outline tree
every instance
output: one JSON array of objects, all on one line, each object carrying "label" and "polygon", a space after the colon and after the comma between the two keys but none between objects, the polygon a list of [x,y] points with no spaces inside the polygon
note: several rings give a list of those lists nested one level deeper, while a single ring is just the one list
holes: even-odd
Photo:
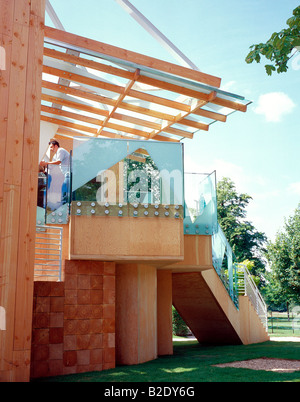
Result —
[{"label": "tree", "polygon": [[225,177],[217,183],[217,201],[218,221],[231,247],[238,263],[247,260],[253,261],[254,265],[251,273],[256,276],[260,276],[265,270],[265,263],[263,259],[263,255],[265,251],[265,244],[267,239],[265,234],[256,230],[252,223],[246,220],[247,215],[246,208],[252,199],[250,195],[242,193],[238,195],[235,185],[231,179]]},{"label": "tree", "polygon": [[260,64],[262,55],[273,63],[271,64],[266,64],[265,67],[267,75],[272,75],[273,70],[279,73],[286,72],[288,69],[288,62],[292,56],[292,52],[295,47],[300,46],[300,6],[299,6],[293,10],[293,16],[286,21],[288,28],[283,29],[279,32],[274,32],[268,41],[264,43],[257,44],[250,46],[251,51],[249,53],[246,58],[246,62],[249,64],[255,61]]},{"label": "tree", "polygon": [[285,223],[284,230],[278,233],[274,242],[275,243],[269,242],[267,249],[267,256],[273,275],[277,282],[277,286],[281,288],[281,292],[285,297],[286,301],[298,303],[300,302],[300,203],[295,212]]}]

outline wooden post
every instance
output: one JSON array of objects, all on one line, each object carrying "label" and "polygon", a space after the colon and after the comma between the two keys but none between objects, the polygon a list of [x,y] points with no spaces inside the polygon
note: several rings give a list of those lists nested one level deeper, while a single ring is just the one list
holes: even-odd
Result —
[{"label": "wooden post", "polygon": [[157,273],[157,342],[158,355],[173,355],[173,344],[172,311],[172,270],[158,270]]},{"label": "wooden post", "polygon": [[0,70],[0,232],[0,305],[5,312],[6,328],[0,331],[0,381],[29,381],[31,344],[34,265],[34,254],[38,166],[42,69],[42,65],[44,34],[45,0],[0,0],[0,45],[6,61],[0,64],[6,68]]}]

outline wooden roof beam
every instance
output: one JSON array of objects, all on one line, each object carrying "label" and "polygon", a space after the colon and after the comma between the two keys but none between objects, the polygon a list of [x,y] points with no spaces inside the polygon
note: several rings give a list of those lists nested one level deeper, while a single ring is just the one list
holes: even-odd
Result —
[{"label": "wooden roof beam", "polygon": [[[194,101],[194,105],[191,109],[191,113],[198,110],[210,101],[212,101],[216,96],[216,92],[214,91],[209,94],[207,102],[202,100],[195,102]],[[185,114],[179,114],[176,119],[175,123],[180,124],[182,124],[191,125],[190,121],[187,121],[186,116],[190,115],[187,113]],[[209,127],[209,126],[202,123],[192,121],[193,127],[197,126],[196,128],[208,131]],[[150,135],[150,138],[155,138],[158,133],[159,135],[161,131],[162,132],[167,129],[171,129],[172,123],[169,123],[158,132],[153,131]],[[180,123],[183,121],[185,123]]]},{"label": "wooden roof beam", "polygon": [[[90,91],[80,89],[72,87],[65,86],[43,80],[42,83],[42,87],[48,89],[65,94],[72,95],[76,97],[82,98],[93,101],[113,106],[115,105],[117,101],[113,99],[96,94]],[[176,120],[174,116],[151,109],[146,108],[124,102],[119,103],[119,108],[131,111],[136,113],[149,116],[158,119],[173,121]]]},{"label": "wooden roof beam", "polygon": [[186,78],[219,88],[221,83],[221,79],[217,77],[171,63],[147,56],[120,48],[73,34],[46,26],[45,29],[45,37],[62,43],[67,49],[69,44],[76,49],[80,48],[81,52],[85,49],[106,56],[137,64],[138,65],[143,66]]},{"label": "wooden roof beam", "polygon": [[98,135],[102,134],[101,133],[101,132],[106,125],[109,120],[118,107],[118,106],[124,99],[125,98],[132,87],[137,80],[140,74],[140,70],[138,68],[135,72],[134,77],[129,81],[124,89],[122,95],[121,93],[117,101],[109,115],[106,117],[103,123],[101,128],[98,131]]},{"label": "wooden roof beam", "polygon": [[[74,82],[93,87],[98,88],[112,92],[122,95],[124,90],[124,87],[88,77],[85,77],[81,75],[68,72],[64,70],[58,69],[53,67],[43,66],[43,72],[54,76],[64,78]],[[140,91],[134,90],[130,88],[127,93],[128,96],[142,100],[152,103],[161,105],[170,108],[174,108],[180,110],[186,111],[190,111],[190,107],[185,104],[153,95],[147,94]]]}]

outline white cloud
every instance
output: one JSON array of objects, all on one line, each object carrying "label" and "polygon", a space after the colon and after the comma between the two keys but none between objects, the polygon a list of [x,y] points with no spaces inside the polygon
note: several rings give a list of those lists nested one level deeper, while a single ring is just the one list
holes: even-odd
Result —
[{"label": "white cloud", "polygon": [[288,191],[293,194],[300,195],[300,182],[293,182],[295,183],[291,183],[288,188]]},{"label": "white cloud", "polygon": [[296,105],[289,97],[289,96],[282,92],[274,92],[270,93],[267,93],[260,96],[258,100],[258,104],[256,108],[254,108],[254,112],[265,116],[267,122],[277,122],[281,121],[283,116],[292,112]]},{"label": "white cloud", "polygon": [[223,85],[222,85],[221,89],[225,91],[229,91],[232,90],[233,86],[234,87],[236,83],[237,82],[233,80],[231,81],[230,81],[226,83]]}]

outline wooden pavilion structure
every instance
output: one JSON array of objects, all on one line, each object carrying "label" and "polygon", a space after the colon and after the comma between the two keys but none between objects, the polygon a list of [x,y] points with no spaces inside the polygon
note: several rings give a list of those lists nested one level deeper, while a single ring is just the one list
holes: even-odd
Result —
[{"label": "wooden pavilion structure", "polygon": [[[29,381],[32,356],[33,296],[42,297],[41,293],[34,293],[34,248],[36,232],[36,206],[37,176],[41,143],[53,137],[65,144],[70,144],[74,136],[87,138],[138,139],[176,143],[197,136],[199,130],[209,130],[210,125],[216,122],[225,123],[232,112],[246,112],[249,102],[241,96],[222,91],[220,78],[184,67],[156,59],[45,26],[45,0],[0,0],[0,46],[5,56],[5,69],[0,70],[0,141],[2,158],[0,164],[0,306],[5,313],[5,320],[0,328],[0,381]],[[139,284],[139,289],[150,290],[146,283],[156,283],[156,268],[147,269],[141,259],[119,271],[118,280],[125,285],[130,271]],[[112,272],[116,272],[116,266],[102,260],[91,264],[93,270],[102,270],[105,283],[112,283]],[[147,354],[148,333],[138,342],[139,353],[144,353],[144,360],[157,357],[154,348]],[[66,272],[81,272],[86,263],[69,260],[66,253]],[[120,361],[131,364],[131,356],[121,353],[128,346],[120,334],[123,330],[117,336],[121,352]],[[70,368],[73,355],[69,349],[64,351],[63,360],[65,366]],[[120,304],[111,306],[111,296],[105,311],[120,310]],[[165,295],[168,281],[160,281],[159,292]],[[111,330],[106,338],[111,350],[115,331]],[[41,129],[42,123],[50,126],[50,133],[45,134]],[[119,290],[119,300],[126,303],[126,293]],[[161,311],[165,311],[166,303],[160,298]],[[160,314],[157,322],[164,328],[163,318]],[[200,259],[191,264],[194,270]],[[126,326],[124,313],[124,317],[119,324]],[[140,358],[134,358],[133,363],[140,362]],[[168,271],[163,271],[160,276],[168,275]],[[184,261],[182,253],[177,261]],[[161,350],[167,346],[162,341]],[[171,348],[169,339],[166,350]],[[199,252],[203,244],[196,247]],[[200,280],[199,287],[205,286]]]}]

